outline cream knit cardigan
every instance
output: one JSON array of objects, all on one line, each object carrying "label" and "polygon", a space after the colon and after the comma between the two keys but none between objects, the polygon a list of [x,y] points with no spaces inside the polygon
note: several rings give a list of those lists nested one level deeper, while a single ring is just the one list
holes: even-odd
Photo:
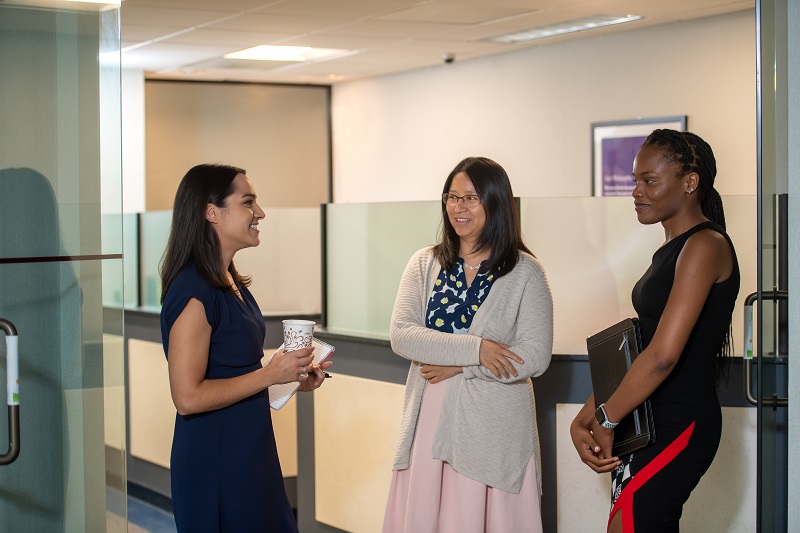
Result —
[{"label": "cream knit cardigan", "polygon": [[[391,346],[394,352],[412,361],[406,385],[401,429],[393,470],[401,470],[410,467],[412,447],[423,394],[427,382],[420,374],[421,364],[463,366],[463,373],[450,378],[434,438],[433,457],[447,462],[460,474],[489,486],[513,493],[519,493],[527,464],[535,456],[541,491],[541,460],[531,377],[542,375],[551,361],[553,330],[552,297],[543,269],[534,257],[523,253],[513,270],[495,281],[488,296],[475,315],[468,334],[451,334],[425,328],[425,313],[433,285],[441,269],[430,247],[417,252],[410,260],[402,277],[392,315],[390,327]],[[513,363],[519,375],[509,379],[497,378],[486,368],[479,365],[479,346],[483,338],[510,345],[510,350],[522,358],[524,364]]]}]

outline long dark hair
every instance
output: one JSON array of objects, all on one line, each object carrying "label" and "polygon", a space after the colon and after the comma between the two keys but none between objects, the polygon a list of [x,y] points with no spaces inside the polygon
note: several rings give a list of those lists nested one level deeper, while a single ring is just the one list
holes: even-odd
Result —
[{"label": "long dark hair", "polygon": [[[244,169],[226,165],[214,164],[200,164],[190,169],[181,180],[175,196],[169,240],[161,262],[160,271],[162,290],[162,303],[171,283],[180,271],[189,264],[194,263],[202,277],[217,289],[233,291],[221,262],[220,242],[216,233],[206,218],[206,210],[209,203],[221,208],[226,207],[227,198],[235,191],[234,180],[238,174],[247,174]],[[251,278],[239,275],[232,261],[228,269],[237,283],[244,286],[249,286]]]},{"label": "long dark hair", "polygon": [[[520,251],[532,254],[523,241],[521,236],[518,213],[509,179],[505,170],[493,160],[483,157],[468,157],[460,162],[450,173],[443,186],[443,193],[449,192],[452,182],[456,175],[462,172],[468,176],[481,200],[481,204],[485,212],[486,222],[473,251],[477,251],[487,246],[491,247],[491,255],[481,269],[492,272],[499,278],[511,271],[518,261]],[[442,223],[439,243],[433,247],[434,256],[445,269],[450,269],[457,263],[459,248],[459,238],[451,224],[447,212],[447,206],[442,202]]]},{"label": "long dark hair", "polygon": [[[696,134],[668,129],[656,129],[645,140],[643,147],[652,146],[657,147],[668,162],[679,165],[678,177],[682,177],[692,172],[698,173],[699,179],[697,190],[703,215],[711,221],[726,229],[725,219],[722,199],[714,187],[717,171],[716,160],[710,145]],[[732,328],[730,323],[727,331],[717,355],[717,380],[719,385],[727,378],[733,351]]]}]

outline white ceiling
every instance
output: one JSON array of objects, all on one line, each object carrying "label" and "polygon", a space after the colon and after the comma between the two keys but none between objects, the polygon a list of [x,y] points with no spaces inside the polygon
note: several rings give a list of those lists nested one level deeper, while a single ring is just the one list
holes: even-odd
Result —
[{"label": "white ceiling", "polygon": [[[325,84],[439,65],[447,53],[460,61],[609,32],[623,31],[754,8],[755,0],[274,0],[124,0],[121,9],[122,27],[123,67],[147,70],[147,78],[248,81]],[[642,15],[640,21],[520,44],[499,44],[480,40],[496,35],[599,14],[610,15]],[[263,44],[349,49],[353,54],[335,59],[301,63],[223,59],[224,54]],[[56,2],[61,5],[81,5],[59,0],[0,0],[3,4]]]}]

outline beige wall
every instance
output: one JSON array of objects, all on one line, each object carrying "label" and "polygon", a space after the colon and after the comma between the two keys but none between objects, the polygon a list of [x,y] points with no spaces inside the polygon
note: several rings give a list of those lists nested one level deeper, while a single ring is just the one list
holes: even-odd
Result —
[{"label": "beige wall", "polygon": [[755,22],[753,10],[728,15],[574,40],[489,58],[462,62],[401,74],[334,85],[332,99],[334,142],[334,202],[402,201],[436,198],[447,173],[466,155],[484,155],[498,160],[510,174],[517,196],[582,196],[591,195],[591,122],[688,114],[688,127],[711,142],[719,161],[718,190],[723,194],[754,194],[756,165],[755,136]]},{"label": "beige wall", "polygon": [[180,180],[187,170],[196,164],[208,162],[226,163],[246,169],[254,185],[262,207],[314,207],[327,201],[329,192],[329,144],[328,89],[324,87],[306,87],[257,84],[195,83],[147,81],[145,85],[146,181],[146,211],[172,209],[175,191]]}]

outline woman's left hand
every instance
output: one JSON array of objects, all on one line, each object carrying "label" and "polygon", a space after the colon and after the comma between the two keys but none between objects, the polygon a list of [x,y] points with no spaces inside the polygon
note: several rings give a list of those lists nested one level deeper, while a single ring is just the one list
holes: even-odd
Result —
[{"label": "woman's left hand", "polygon": [[420,370],[422,377],[430,383],[434,384],[443,381],[452,377],[463,371],[463,367],[453,366],[423,365]]},{"label": "woman's left hand", "polygon": [[299,381],[300,385],[299,390],[302,392],[310,392],[320,387],[325,379],[324,371],[332,366],[332,361],[325,361],[319,365],[312,365],[309,369],[305,378]]},{"label": "woman's left hand", "polygon": [[609,459],[613,458],[612,449],[614,438],[614,429],[608,429],[596,423],[594,423],[592,427],[592,434],[596,442],[600,447],[599,457],[605,459]]}]

